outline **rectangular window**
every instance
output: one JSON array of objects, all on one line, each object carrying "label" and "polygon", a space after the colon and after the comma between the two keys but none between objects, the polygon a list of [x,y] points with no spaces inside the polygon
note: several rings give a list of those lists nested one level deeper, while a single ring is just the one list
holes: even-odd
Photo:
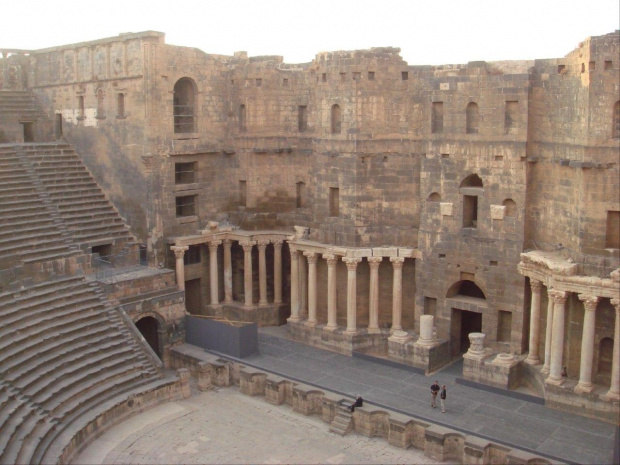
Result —
[{"label": "rectangular window", "polygon": [[181,217],[194,216],[196,213],[195,205],[196,195],[191,195],[189,196],[184,196],[176,197],[176,216]]},{"label": "rectangular window", "polygon": [[329,193],[329,211],[331,217],[335,217],[339,216],[339,188],[330,188]]},{"label": "rectangular window", "polygon": [[305,207],[305,183],[303,182],[298,182],[296,185],[296,206],[297,208],[301,208]]},{"label": "rectangular window", "polygon": [[245,207],[247,206],[247,184],[245,180],[240,180],[239,183],[239,202],[240,206]]},{"label": "rectangular window", "polygon": [[515,133],[518,129],[518,124],[519,112],[518,101],[506,101],[505,116],[505,130],[506,134]]},{"label": "rectangular window", "polygon": [[604,63],[604,69],[607,70],[612,70],[613,68],[613,64],[611,60],[606,60]]},{"label": "rectangular window", "polygon": [[401,78],[404,82],[404,80],[408,80],[409,76],[408,72],[407,71],[403,71],[402,73],[401,71]]},{"label": "rectangular window", "polygon": [[432,102],[432,116],[431,133],[442,133],[444,125],[443,122],[443,102]]},{"label": "rectangular window", "polygon": [[195,183],[195,162],[190,162],[188,163],[175,163],[175,184],[180,184]]},{"label": "rectangular window", "polygon": [[424,315],[431,315],[434,317],[436,317],[437,298],[425,297],[424,298]]},{"label": "rectangular window", "polygon": [[512,312],[499,310],[498,312],[497,341],[500,342],[510,342],[511,338]]},{"label": "rectangular window", "polygon": [[123,93],[119,93],[117,96],[117,116],[120,117],[124,117],[125,115],[125,97]]},{"label": "rectangular window", "polygon": [[298,106],[298,126],[299,132],[305,132],[307,129],[307,106],[303,105],[299,105],[301,106]]},{"label": "rectangular window", "polygon": [[326,73],[322,73],[322,77],[321,78],[322,82],[326,82],[327,80],[327,75]]},{"label": "rectangular window", "polygon": [[606,237],[606,243],[604,247],[614,249],[620,249],[620,211],[608,211],[607,214]]},{"label": "rectangular window", "polygon": [[184,265],[188,265],[197,264],[201,262],[201,249],[200,245],[189,245],[188,249],[184,255]]},{"label": "rectangular window", "polygon": [[85,116],[85,107],[84,96],[78,96],[78,117],[83,119]]},{"label": "rectangular window", "polygon": [[346,73],[340,73],[340,80],[341,82],[345,82],[346,80]]},{"label": "rectangular window", "polygon": [[375,80],[375,72],[371,71],[369,71],[368,74],[368,80],[370,81]]},{"label": "rectangular window", "polygon": [[352,75],[353,80],[357,80],[356,81],[361,79],[361,73],[359,72],[353,72]]},{"label": "rectangular window", "polygon": [[283,87],[288,87],[289,85],[289,80],[288,78],[284,78],[282,82]]},{"label": "rectangular window", "polygon": [[477,210],[478,196],[463,195],[463,228],[477,228]]},{"label": "rectangular window", "polygon": [[262,85],[262,80],[261,78],[257,78],[256,81],[256,87],[261,87]]}]

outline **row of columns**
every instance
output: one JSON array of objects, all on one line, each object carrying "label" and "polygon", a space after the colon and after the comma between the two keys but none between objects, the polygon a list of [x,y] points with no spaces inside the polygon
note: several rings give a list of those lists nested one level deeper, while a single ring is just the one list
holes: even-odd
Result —
[{"label": "row of columns", "polygon": [[[248,308],[253,307],[253,284],[252,261],[252,248],[256,245],[258,249],[259,261],[259,306],[265,306],[269,305],[267,298],[267,280],[266,249],[269,244],[273,242],[274,250],[274,305],[282,305],[282,241],[259,240],[259,241],[246,240],[238,242],[244,252],[244,306]],[[229,239],[222,240],[214,240],[207,243],[209,250],[209,265],[211,305],[216,306],[220,304],[219,297],[218,266],[218,247],[223,244],[224,272],[224,303],[233,303],[232,280],[232,257],[231,250],[233,241]],[[184,255],[189,246],[172,246],[171,250],[175,253],[175,263],[177,283],[180,290],[185,290],[184,265]]]},{"label": "row of columns", "polygon": [[[569,293],[564,291],[548,289],[548,299],[544,362],[541,372],[548,375],[547,382],[554,384],[562,384],[562,358],[564,350],[564,332],[566,312],[566,301]],[[593,390],[592,376],[594,356],[595,324],[595,313],[599,297],[585,294],[578,294],[579,299],[584,303],[584,312],[579,381],[574,391],[578,393],[589,392]],[[530,284],[532,296],[530,318],[529,352],[526,362],[535,365],[541,362],[539,354],[540,330],[540,306],[542,287],[542,282],[530,278]],[[607,397],[615,399],[620,399],[620,345],[620,300],[612,298],[611,302],[615,309],[615,322],[611,382]]]},{"label": "row of columns", "polygon": [[[299,322],[307,316],[307,325],[317,325],[317,275],[316,268],[319,254],[315,252],[302,252],[308,263],[308,270],[306,276],[306,269],[300,259],[301,251],[291,249],[291,316],[289,320],[293,322]],[[358,257],[341,257],[347,268],[347,316],[346,333],[352,334],[357,332],[357,267],[362,259]],[[324,329],[334,331],[337,327],[337,301],[336,297],[338,256],[326,253],[321,255],[327,262],[327,323]],[[378,269],[383,257],[368,257],[370,269],[369,322],[368,333],[380,333],[379,322],[379,288]],[[402,330],[402,270],[404,262],[404,257],[390,257],[393,267],[392,331]],[[308,309],[305,308],[307,294]]]}]

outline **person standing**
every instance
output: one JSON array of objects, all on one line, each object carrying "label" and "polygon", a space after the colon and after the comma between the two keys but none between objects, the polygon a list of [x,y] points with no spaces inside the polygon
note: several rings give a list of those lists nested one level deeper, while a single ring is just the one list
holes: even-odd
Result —
[{"label": "person standing", "polygon": [[446,386],[444,385],[442,385],[440,393],[440,401],[442,412],[443,413],[447,412],[446,411],[445,409],[446,391]]},{"label": "person standing", "polygon": [[437,395],[440,390],[440,387],[437,380],[431,386],[431,391],[432,399],[431,406],[432,408],[436,408],[436,401]]}]

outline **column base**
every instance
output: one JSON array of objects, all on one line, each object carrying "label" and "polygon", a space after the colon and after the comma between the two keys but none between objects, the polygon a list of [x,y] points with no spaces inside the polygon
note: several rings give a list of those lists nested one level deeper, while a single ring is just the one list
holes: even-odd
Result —
[{"label": "column base", "polygon": [[288,318],[287,321],[288,322],[296,323],[301,321],[301,318],[299,317],[294,317],[292,316]]},{"label": "column base", "polygon": [[619,401],[620,399],[620,392],[614,392],[608,391],[607,393],[599,397],[603,400],[608,401]]},{"label": "column base", "polygon": [[219,303],[213,303],[209,304],[210,307],[216,309],[216,308],[220,308],[222,305],[222,304],[218,302]]},{"label": "column base", "polygon": [[351,329],[347,328],[344,333],[350,335],[354,335],[358,334],[358,332],[357,328],[353,329]]},{"label": "column base", "polygon": [[575,385],[574,391],[576,394],[589,393],[593,391],[595,386],[591,383],[587,384],[582,384],[578,383],[576,387]]},{"label": "column base", "polygon": [[550,372],[550,368],[547,366],[543,366],[541,370],[541,374],[548,376]]},{"label": "column base", "polygon": [[335,332],[338,328],[338,326],[336,325],[334,326],[325,326],[323,329],[326,331]]},{"label": "column base", "polygon": [[546,384],[549,384],[557,386],[563,386],[566,380],[564,379],[566,378],[552,378],[550,375],[545,381]]},{"label": "column base", "polygon": [[528,357],[523,361],[526,363],[532,365],[537,365],[541,364],[541,361],[539,357],[537,356],[532,356],[528,355]]},{"label": "column base", "polygon": [[368,327],[367,330],[368,334],[381,334],[381,329],[379,327],[373,328]]},{"label": "column base", "polygon": [[266,307],[271,305],[267,302],[259,302],[258,305],[260,307]]},{"label": "column base", "polygon": [[315,327],[318,323],[318,321],[313,321],[307,320],[306,322],[305,320],[305,325],[309,327]]},{"label": "column base", "polygon": [[390,331],[391,336],[394,332],[399,331],[403,331],[403,330],[402,326],[397,326],[399,327],[392,327],[391,326]]}]

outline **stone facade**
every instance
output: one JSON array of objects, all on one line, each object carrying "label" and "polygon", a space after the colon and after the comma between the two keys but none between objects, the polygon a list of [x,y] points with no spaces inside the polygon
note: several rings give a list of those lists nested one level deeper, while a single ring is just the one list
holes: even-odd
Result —
[{"label": "stone facade", "polygon": [[[604,358],[617,353],[618,334],[609,330],[619,322],[610,299],[618,299],[618,288],[607,290],[610,273],[620,266],[620,192],[618,154],[620,139],[619,32],[587,39],[564,58],[511,62],[471,62],[462,65],[409,66],[394,48],[319,53],[310,64],[285,64],[280,56],[249,57],[243,51],[227,57],[167,44],[162,33],[151,31],[12,55],[2,60],[4,82],[33,91],[55,126],[55,135],[71,142],[148,251],[150,264],[176,267],[179,287],[185,289],[190,312],[210,314],[231,314],[265,324],[282,324],[286,317],[297,337],[318,344],[335,344],[340,351],[386,346],[391,332],[404,330],[416,339],[422,315],[433,315],[438,341],[448,343],[451,358],[467,351],[469,332],[486,333],[486,345],[496,352],[531,355],[536,362],[553,342],[537,335],[544,328],[546,296],[537,302],[526,277],[555,287],[554,273],[531,269],[525,252],[551,254],[567,266],[577,281],[602,280],[601,286],[562,288],[569,296],[566,341],[554,367],[567,365],[569,378],[583,379],[582,360],[592,364],[591,380],[616,393],[609,380],[618,363]],[[579,292],[599,299],[594,323],[584,320]],[[596,345],[582,349],[582,335],[585,330]],[[303,234],[288,238],[295,224],[308,229]],[[281,259],[277,267],[275,244],[282,242]],[[217,232],[207,230],[209,222],[219,223]],[[202,258],[187,263],[186,252]],[[220,234],[228,224],[236,235]]]}]

